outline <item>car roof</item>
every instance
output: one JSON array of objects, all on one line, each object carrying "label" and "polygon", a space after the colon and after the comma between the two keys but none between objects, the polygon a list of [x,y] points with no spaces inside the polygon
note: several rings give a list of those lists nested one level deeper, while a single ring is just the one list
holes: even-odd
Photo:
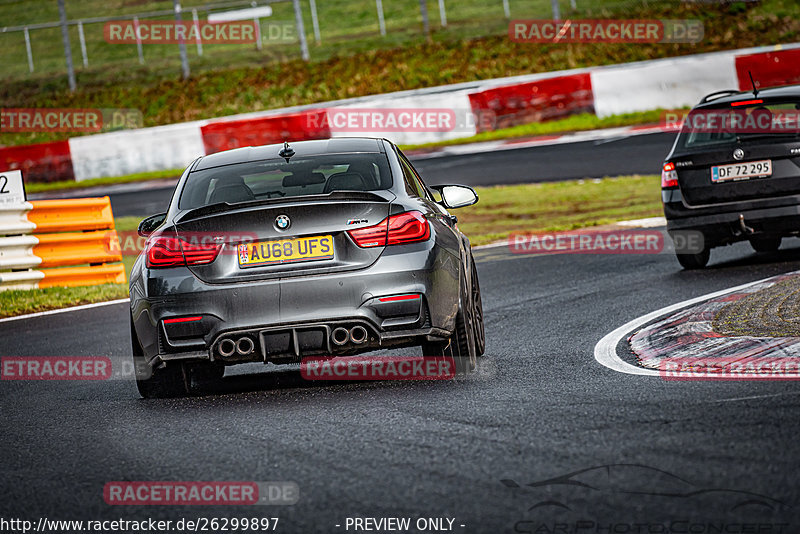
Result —
[{"label": "car roof", "polygon": [[[751,89],[742,91],[720,92],[720,96],[707,101],[704,99],[715,94],[708,95],[694,108],[715,107],[721,104],[728,104],[744,100],[749,100],[755,98]],[[800,99],[800,85],[789,85],[787,86],[773,87],[762,89],[758,91],[758,99],[771,100],[781,100],[791,98],[795,98]]]},{"label": "car roof", "polygon": [[[289,141],[290,146],[295,152],[295,156],[303,157],[330,154],[353,153],[379,153],[384,152],[382,139],[370,138],[354,138],[336,138],[293,142]],[[245,147],[228,150],[204,156],[198,160],[191,171],[196,171],[225,165],[280,158],[279,152],[285,147],[282,143],[268,145]]]}]

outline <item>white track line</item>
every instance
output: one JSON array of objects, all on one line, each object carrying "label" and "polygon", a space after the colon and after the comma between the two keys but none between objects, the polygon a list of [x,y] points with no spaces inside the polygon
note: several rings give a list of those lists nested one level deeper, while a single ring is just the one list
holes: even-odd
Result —
[{"label": "white track line", "polygon": [[639,317],[628,322],[606,335],[595,345],[594,352],[595,360],[602,365],[617,372],[629,374],[651,376],[659,376],[659,371],[652,369],[648,369],[631,364],[621,359],[616,352],[616,348],[620,341],[631,332],[656,319],[684,308],[699,303],[767,281],[773,277],[763,279],[704,295],[668,306]]},{"label": "white track line", "polygon": [[64,308],[46,311],[23,315],[0,319],[0,323],[32,318],[67,312],[77,311],[87,309],[129,302],[129,298],[120,299],[95,303]]}]

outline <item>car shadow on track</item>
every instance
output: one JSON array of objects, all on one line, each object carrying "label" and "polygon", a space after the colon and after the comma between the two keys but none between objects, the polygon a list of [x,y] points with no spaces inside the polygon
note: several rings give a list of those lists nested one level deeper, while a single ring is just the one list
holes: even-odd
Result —
[{"label": "car shadow on track", "polygon": [[462,377],[446,380],[312,380],[303,378],[300,371],[296,369],[230,375],[212,382],[192,383],[191,396],[209,396],[261,392],[302,390],[363,389],[386,389],[399,387],[408,388],[427,388],[434,387],[438,384],[462,381]]}]

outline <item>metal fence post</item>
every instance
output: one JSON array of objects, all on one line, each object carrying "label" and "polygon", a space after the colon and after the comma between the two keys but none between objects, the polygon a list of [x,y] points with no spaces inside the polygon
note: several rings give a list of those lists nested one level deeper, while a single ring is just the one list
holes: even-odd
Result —
[{"label": "metal fence post", "polygon": [[143,51],[140,33],[139,28],[139,24],[138,17],[134,15],[133,20],[136,39],[137,49],[139,63],[144,65]]},{"label": "metal fence post", "polygon": [[510,11],[509,0],[503,0],[503,6],[505,18],[510,19]]},{"label": "metal fence post", "polygon": [[376,0],[376,7],[378,15],[379,26],[381,35],[384,36],[386,35],[386,29],[382,4],[382,0]]},{"label": "metal fence post", "polygon": [[297,31],[300,41],[302,59],[306,61],[310,61],[310,56],[307,42],[304,27],[301,8],[299,0],[293,0]]},{"label": "metal fence post", "polygon": [[430,26],[428,13],[426,0],[419,0],[420,8],[423,21],[424,32],[428,37],[430,34]]},{"label": "metal fence post", "polygon": [[263,46],[262,39],[260,22],[260,18],[254,18],[255,30],[256,46],[257,50],[261,51]]},{"label": "metal fence post", "polygon": [[83,25],[82,21],[78,21],[77,28],[78,26],[79,39],[82,56],[83,67],[88,67],[88,59],[84,34]]},{"label": "metal fence post", "polygon": [[316,4],[315,0],[309,0],[311,13],[312,22],[313,30],[315,38],[316,43],[320,43],[321,39],[318,18]]},{"label": "metal fence post", "polygon": [[[190,72],[185,41],[181,38],[179,41],[179,48],[182,70],[182,76],[184,80],[190,78]],[[181,8],[179,0],[173,0],[175,19],[179,26],[181,22]]]},{"label": "metal fence post", "polygon": [[193,24],[194,24],[196,32],[196,42],[197,52],[198,56],[202,56],[203,54],[202,40],[200,34],[199,20],[198,16],[197,9],[193,8],[192,11]]},{"label": "metal fence post", "polygon": [[58,0],[58,5],[60,17],[62,36],[68,74],[68,81],[70,90],[73,91],[76,89],[76,83],[69,37],[64,0]]},{"label": "metal fence post", "polygon": [[440,19],[442,27],[446,27],[447,25],[447,21],[445,5],[444,0],[440,0],[438,1],[439,9]]},{"label": "metal fence post", "polygon": [[561,19],[560,14],[559,0],[551,0],[552,11],[553,19],[557,21]]},{"label": "metal fence post", "polygon": [[31,45],[30,40],[29,31],[26,26],[23,31],[24,31],[24,35],[28,62],[29,70],[32,74],[34,71],[34,66]]}]

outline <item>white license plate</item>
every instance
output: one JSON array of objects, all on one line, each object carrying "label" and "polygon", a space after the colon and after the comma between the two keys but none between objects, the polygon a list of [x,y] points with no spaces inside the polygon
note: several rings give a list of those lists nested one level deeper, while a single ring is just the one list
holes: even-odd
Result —
[{"label": "white license plate", "polygon": [[724,165],[714,166],[711,167],[711,178],[712,182],[722,182],[732,180],[748,179],[755,177],[763,177],[772,175],[772,164],[771,160],[761,160],[755,161]]}]

